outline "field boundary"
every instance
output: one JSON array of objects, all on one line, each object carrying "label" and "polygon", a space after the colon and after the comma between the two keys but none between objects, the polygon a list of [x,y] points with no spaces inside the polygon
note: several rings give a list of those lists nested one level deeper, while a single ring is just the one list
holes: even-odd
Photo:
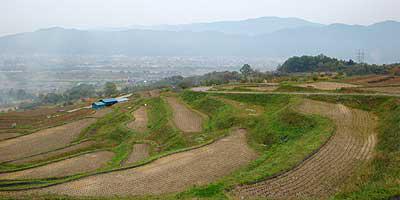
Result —
[{"label": "field boundary", "polygon": [[[45,185],[35,186],[28,188],[22,188],[4,189],[0,188],[0,191],[24,191],[38,189],[44,188],[52,186],[70,182],[73,181],[83,178],[113,172],[126,170],[135,168],[140,167],[153,162],[161,158],[175,154],[201,148],[202,147],[212,144],[225,137],[229,135],[234,128],[231,128],[230,131],[227,131],[227,134],[224,134],[219,137],[218,137],[203,144],[202,144],[195,146],[186,148],[171,152],[167,152],[165,153],[152,158],[151,157],[148,159],[136,164],[104,171],[95,172],[90,174],[82,175],[75,175],[63,177],[64,178],[68,180],[51,183]],[[58,179],[51,178],[49,179],[40,179],[43,180],[56,180]],[[1,180],[0,183],[2,182]]]}]

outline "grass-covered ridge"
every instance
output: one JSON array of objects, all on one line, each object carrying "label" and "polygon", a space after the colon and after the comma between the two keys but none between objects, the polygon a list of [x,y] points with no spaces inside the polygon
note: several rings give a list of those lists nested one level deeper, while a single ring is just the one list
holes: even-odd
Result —
[{"label": "grass-covered ridge", "polygon": [[372,162],[360,169],[343,188],[343,190],[336,195],[333,199],[388,199],[393,196],[400,195],[400,169],[399,165],[400,161],[400,103],[399,99],[390,97],[370,97],[348,96],[337,97],[319,96],[314,96],[311,98],[318,100],[326,101],[334,103],[341,103],[348,106],[373,112],[379,117],[378,134],[378,142],[375,151],[375,155]]},{"label": "grass-covered ridge", "polygon": [[[180,193],[177,197],[185,199],[190,198],[223,199],[227,198],[224,191],[232,189],[235,185],[253,183],[290,169],[299,163],[306,157],[321,146],[330,136],[334,129],[334,126],[330,120],[317,116],[308,116],[297,112],[292,108],[301,100],[294,97],[283,95],[241,94],[206,94],[186,91],[182,96],[185,101],[192,106],[201,110],[209,115],[211,119],[218,123],[225,122],[225,118],[220,119],[218,116],[223,115],[230,115],[229,127],[237,126],[248,129],[248,138],[249,144],[259,152],[260,156],[248,166],[237,171],[231,175],[223,178],[216,182],[203,187],[194,188],[186,192]],[[237,101],[241,106],[252,105],[262,106],[263,110],[262,115],[250,115],[242,109],[235,108],[234,104],[226,103],[230,101]]]}]

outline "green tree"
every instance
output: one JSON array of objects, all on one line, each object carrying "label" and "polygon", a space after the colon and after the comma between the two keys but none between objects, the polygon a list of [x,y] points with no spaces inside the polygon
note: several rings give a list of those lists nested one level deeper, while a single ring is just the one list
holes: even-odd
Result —
[{"label": "green tree", "polygon": [[116,84],[111,82],[107,82],[104,87],[104,92],[105,96],[110,97],[108,96],[113,96],[117,94],[118,94],[118,92]]},{"label": "green tree", "polygon": [[241,69],[240,70],[240,71],[245,78],[247,80],[249,76],[251,76],[254,72],[254,71],[249,64],[244,64],[246,65],[243,65]]}]

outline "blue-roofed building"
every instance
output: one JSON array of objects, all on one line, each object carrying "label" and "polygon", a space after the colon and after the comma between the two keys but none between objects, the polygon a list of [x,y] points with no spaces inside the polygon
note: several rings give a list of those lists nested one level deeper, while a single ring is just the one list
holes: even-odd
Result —
[{"label": "blue-roofed building", "polygon": [[105,107],[107,105],[105,103],[101,102],[94,102],[92,105],[92,109],[101,109]]},{"label": "blue-roofed building", "polygon": [[121,97],[123,98],[117,98],[115,99],[119,102],[118,103],[126,102],[130,100],[129,99],[125,97]]},{"label": "blue-roofed building", "polygon": [[111,98],[107,99],[103,99],[99,102],[103,102],[106,106],[110,106],[115,104],[118,103],[118,100],[114,98]]}]

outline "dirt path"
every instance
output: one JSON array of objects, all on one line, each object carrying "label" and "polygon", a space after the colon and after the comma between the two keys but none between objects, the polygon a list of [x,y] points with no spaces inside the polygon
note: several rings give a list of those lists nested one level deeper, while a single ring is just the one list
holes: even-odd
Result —
[{"label": "dirt path", "polygon": [[148,117],[145,105],[133,112],[133,117],[134,115],[135,120],[127,124],[127,127],[131,129],[137,130],[138,131],[143,132],[147,130],[148,118]]},{"label": "dirt path", "polygon": [[0,174],[0,180],[11,179],[33,179],[40,178],[61,177],[81,173],[92,171],[99,168],[103,166],[115,155],[111,152],[105,151],[99,152],[91,153],[79,156],[61,161],[38,167],[17,172],[7,173]]},{"label": "dirt path", "polygon": [[245,130],[236,130],[229,136],[204,147],[185,152],[174,154],[157,160],[149,164],[136,168],[99,175],[85,178],[71,182],[46,188],[30,191],[33,193],[50,193],[63,194],[75,196],[101,196],[105,197],[116,196],[158,194],[182,191],[194,185],[203,185],[216,180],[221,177],[229,174],[240,167],[246,165],[252,160],[256,158],[256,153],[247,146],[245,134]]},{"label": "dirt path", "polygon": [[19,164],[23,164],[40,161],[46,160],[58,156],[71,152],[84,149],[89,147],[96,143],[92,141],[87,141],[85,142],[79,143],[79,144],[64,148],[59,150],[53,151],[46,153],[33,156],[25,158],[10,162],[10,164],[14,164],[18,165]]},{"label": "dirt path", "polygon": [[135,144],[132,149],[132,151],[129,157],[124,164],[125,165],[134,163],[140,161],[149,157],[150,146],[147,144]]},{"label": "dirt path", "polygon": [[236,197],[243,199],[258,197],[266,197],[272,199],[323,199],[328,197],[336,191],[341,184],[345,182],[347,177],[353,173],[357,168],[357,166],[372,157],[374,148],[376,141],[376,135],[374,131],[376,124],[375,117],[367,112],[348,108],[342,105],[338,105],[309,100],[305,100],[298,108],[300,112],[308,114],[318,114],[332,119],[336,125],[336,132],[326,145],[321,148],[318,152],[294,169],[275,178],[260,182],[255,184],[238,187],[233,192]]},{"label": "dirt path", "polygon": [[346,93],[326,92],[273,92],[275,91],[270,92],[266,91],[265,92],[249,91],[251,92],[245,91],[206,91],[206,93],[225,94],[271,94],[290,95],[301,95],[306,96],[315,95],[334,96],[381,96],[396,97],[400,97],[400,94],[379,93]]},{"label": "dirt path", "polygon": [[12,161],[15,160],[58,149],[66,146],[76,138],[82,130],[91,124],[95,122],[96,119],[84,119],[64,125],[39,131],[28,135],[19,137],[14,139],[11,139],[0,142],[0,162]]},{"label": "dirt path", "polygon": [[298,85],[298,86],[303,87],[309,87],[321,90],[337,90],[343,88],[351,88],[360,87],[357,85],[345,83],[331,82],[316,82],[314,83],[307,83]]},{"label": "dirt path", "polygon": [[201,116],[197,113],[191,110],[180,102],[177,98],[173,97],[168,97],[166,98],[173,111],[173,120],[176,126],[180,129],[185,132],[201,132],[202,130],[202,124],[203,120]]}]

